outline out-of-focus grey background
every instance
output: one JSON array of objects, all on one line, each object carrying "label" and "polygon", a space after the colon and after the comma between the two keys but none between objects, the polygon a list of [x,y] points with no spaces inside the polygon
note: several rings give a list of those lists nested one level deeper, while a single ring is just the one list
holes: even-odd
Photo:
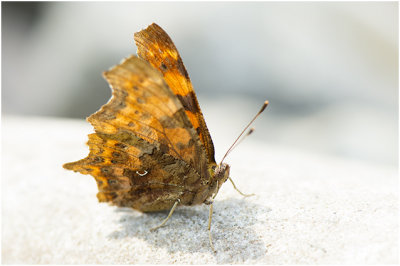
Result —
[{"label": "out-of-focus grey background", "polygon": [[101,2],[2,2],[2,115],[71,117],[83,119],[98,109],[110,96],[110,90],[100,74],[123,58],[136,52],[132,34],[155,22],[165,29],[175,43],[187,68],[215,143],[219,157],[267,98],[271,105],[255,124],[256,130],[251,139],[317,152],[333,154],[347,158],[396,166],[398,159],[398,2],[290,2],[254,2],[250,3],[232,2],[160,2],[156,3],[128,2],[113,3]]}]

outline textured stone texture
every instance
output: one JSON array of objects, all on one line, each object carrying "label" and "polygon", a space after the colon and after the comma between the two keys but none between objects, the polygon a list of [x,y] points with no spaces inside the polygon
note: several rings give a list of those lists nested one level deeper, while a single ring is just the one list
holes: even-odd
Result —
[{"label": "textured stone texture", "polygon": [[215,263],[358,263],[399,263],[398,226],[398,184],[397,169],[279,147],[266,142],[257,142],[249,138],[226,160],[231,166],[231,176],[243,192],[256,193],[254,197],[244,199],[234,190],[229,182],[223,185],[215,201],[212,229],[214,243],[217,253],[211,253],[207,231],[208,206],[184,207],[178,208],[165,227],[149,233],[149,229],[166,217],[167,212],[145,214],[126,208],[120,208],[98,203],[96,198],[97,188],[93,178],[64,170],[61,164],[87,155],[88,149],[84,144],[92,128],[84,121],[41,118],[2,117],[2,263],[48,263],[59,264],[78,263],[82,264],[97,263],[190,263],[204,264]]}]

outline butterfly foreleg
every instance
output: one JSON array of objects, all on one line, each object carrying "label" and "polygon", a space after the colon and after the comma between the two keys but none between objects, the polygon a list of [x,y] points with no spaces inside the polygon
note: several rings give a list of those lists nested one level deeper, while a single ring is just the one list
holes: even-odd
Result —
[{"label": "butterfly foreleg", "polygon": [[180,202],[180,199],[176,199],[178,200],[175,202],[168,215],[159,225],[150,229],[150,231],[152,231],[156,230],[164,225],[165,225],[165,224],[169,219],[172,215],[175,209]]},{"label": "butterfly foreleg", "polygon": [[255,195],[254,193],[250,194],[245,194],[240,191],[236,186],[233,181],[229,176],[228,178],[232,184],[235,190],[243,196],[246,197],[254,196]]}]

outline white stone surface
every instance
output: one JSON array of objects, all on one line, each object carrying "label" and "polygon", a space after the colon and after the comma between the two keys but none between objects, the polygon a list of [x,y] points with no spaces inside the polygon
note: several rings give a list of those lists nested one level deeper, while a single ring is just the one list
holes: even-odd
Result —
[{"label": "white stone surface", "polygon": [[26,117],[2,117],[2,263],[102,264],[151,263],[209,264],[218,263],[265,263],[269,264],[298,263],[328,263],[365,264],[398,263],[399,257],[398,183],[397,168],[375,165],[275,146],[270,143],[247,140],[226,160],[232,165],[231,176],[242,191],[256,193],[254,197],[243,199],[227,182],[221,189],[215,201],[212,229],[216,254],[210,251],[207,232],[208,206],[179,207],[165,227],[151,233],[148,229],[158,224],[168,213],[143,214],[127,208],[120,208],[98,203],[95,195],[97,188],[92,177],[64,170],[61,164],[85,157],[89,150],[84,144],[91,129],[90,125],[84,121]]}]

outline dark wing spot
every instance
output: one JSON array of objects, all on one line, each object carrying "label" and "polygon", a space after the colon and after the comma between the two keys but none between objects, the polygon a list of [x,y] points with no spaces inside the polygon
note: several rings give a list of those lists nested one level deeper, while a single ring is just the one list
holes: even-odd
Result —
[{"label": "dark wing spot", "polygon": [[101,167],[101,172],[104,174],[108,174],[112,172],[112,170],[111,169],[107,167],[103,167],[102,169]]},{"label": "dark wing spot", "polygon": [[118,181],[114,179],[108,179],[107,181],[109,185],[116,184],[117,184]]},{"label": "dark wing spot", "polygon": [[101,156],[97,156],[93,158],[92,161],[94,163],[103,163],[104,162],[104,158],[100,157]]},{"label": "dark wing spot", "polygon": [[163,63],[162,62],[160,66],[161,70],[165,71],[166,69],[167,71],[167,66]]},{"label": "dark wing spot", "polygon": [[175,119],[169,116],[165,116],[167,115],[160,117],[159,122],[160,120],[160,122],[164,128],[176,128],[177,126]]},{"label": "dark wing spot", "polygon": [[122,143],[116,143],[114,146],[118,148],[124,149],[128,148],[126,147],[128,146]]},{"label": "dark wing spot", "polygon": [[194,100],[195,98],[194,92],[192,91],[186,95],[181,95],[177,94],[177,96],[180,101],[184,107],[184,109],[193,113],[196,113],[200,111],[197,105]]},{"label": "dark wing spot", "polygon": [[181,74],[187,79],[189,80],[189,76],[188,73],[185,68],[181,58],[179,57],[178,56],[177,65],[178,69]]},{"label": "dark wing spot", "polygon": [[126,105],[124,101],[120,101],[119,103],[118,101],[117,108],[118,109],[122,109],[126,107]]},{"label": "dark wing spot", "polygon": [[177,144],[176,142],[176,147],[180,150],[185,149],[187,146],[184,144],[180,142],[178,142]]},{"label": "dark wing spot", "polygon": [[100,120],[114,120],[116,117],[114,112],[110,111],[107,109],[105,110],[101,111],[103,112],[97,113],[95,114],[96,118],[98,118]]},{"label": "dark wing spot", "polygon": [[160,146],[160,151],[164,154],[169,152],[169,146],[163,143],[161,143]]}]

